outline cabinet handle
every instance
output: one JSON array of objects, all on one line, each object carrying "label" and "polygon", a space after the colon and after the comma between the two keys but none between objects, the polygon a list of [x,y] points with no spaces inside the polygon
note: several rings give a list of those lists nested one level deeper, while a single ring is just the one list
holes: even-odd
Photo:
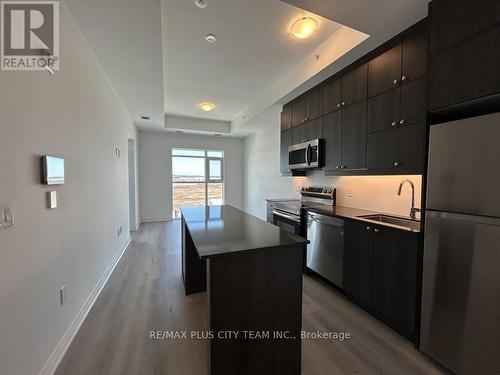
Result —
[{"label": "cabinet handle", "polygon": [[401,81],[406,81],[407,80],[407,76],[405,75],[404,74],[401,78]]},{"label": "cabinet handle", "polygon": [[341,107],[341,103],[338,103],[337,106],[337,108],[340,108]]},{"label": "cabinet handle", "polygon": [[336,169],[341,169],[341,166],[336,166]]},{"label": "cabinet handle", "polygon": [[376,228],[377,229],[374,229],[375,234],[376,233],[380,233],[380,230]]},{"label": "cabinet handle", "polygon": [[346,104],[344,101],[340,104],[343,106],[347,105]]},{"label": "cabinet handle", "polygon": [[401,119],[399,123],[401,125],[403,125],[407,122],[403,119]]},{"label": "cabinet handle", "polygon": [[393,82],[394,85],[396,85],[400,82],[396,79],[394,79]]},{"label": "cabinet handle", "polygon": [[367,231],[371,231],[373,229],[369,226],[367,226],[366,229]]},{"label": "cabinet handle", "polygon": [[395,167],[397,167],[401,165],[402,164],[398,161],[395,161],[394,164]]},{"label": "cabinet handle", "polygon": [[391,125],[394,127],[398,126],[397,125],[397,122],[395,121],[393,121]]}]

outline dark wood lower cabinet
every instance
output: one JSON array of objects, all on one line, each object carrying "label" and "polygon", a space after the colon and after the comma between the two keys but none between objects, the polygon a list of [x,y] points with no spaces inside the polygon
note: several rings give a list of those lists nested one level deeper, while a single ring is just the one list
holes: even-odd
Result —
[{"label": "dark wood lower cabinet", "polygon": [[367,159],[368,169],[384,171],[389,174],[422,173],[424,168],[425,150],[425,142],[426,136],[424,124],[415,124],[413,125],[403,126],[396,129],[379,132],[368,135],[367,152]]},{"label": "dark wood lower cabinet", "polygon": [[371,231],[368,231],[369,225],[364,225],[357,222],[346,221],[344,227],[344,258],[343,281],[343,288],[349,297],[365,307],[369,307],[373,305],[373,237]]},{"label": "dark wood lower cabinet", "polygon": [[420,305],[418,299],[420,287],[420,234],[360,222],[346,221],[344,229],[345,239],[343,281],[343,287],[348,297],[375,315],[404,336],[413,341],[417,342],[418,324],[418,310]]},{"label": "dark wood lower cabinet", "polygon": [[373,295],[374,307],[378,315],[406,337],[414,341],[416,340],[417,325],[416,318],[419,265],[418,248],[419,237],[414,233],[407,233],[387,228],[380,228],[379,232],[375,234],[374,247],[374,291]]}]

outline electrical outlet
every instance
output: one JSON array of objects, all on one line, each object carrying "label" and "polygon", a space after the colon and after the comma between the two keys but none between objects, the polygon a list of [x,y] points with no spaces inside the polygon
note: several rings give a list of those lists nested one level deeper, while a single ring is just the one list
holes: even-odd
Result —
[{"label": "electrical outlet", "polygon": [[66,285],[63,285],[60,289],[60,305],[63,306],[65,302],[66,298]]},{"label": "electrical outlet", "polygon": [[349,187],[348,190],[348,198],[354,198],[355,194],[355,191],[353,187]]}]

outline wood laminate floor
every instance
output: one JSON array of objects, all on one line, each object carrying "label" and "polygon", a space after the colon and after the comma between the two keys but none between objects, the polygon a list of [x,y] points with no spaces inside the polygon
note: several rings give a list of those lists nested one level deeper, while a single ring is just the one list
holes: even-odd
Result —
[{"label": "wood laminate floor", "polygon": [[[202,331],[207,329],[206,292],[184,297],[181,274],[180,233],[179,221],[143,224],[133,235],[132,242],[120,261],[59,366],[56,375],[146,375],[154,374],[191,375],[207,375],[208,343],[201,339],[150,339],[151,331],[169,331],[173,330]],[[307,331],[337,331],[350,332],[351,338],[342,342],[333,340],[303,340],[302,353],[302,375],[361,374],[441,374],[445,372],[416,350],[413,345],[367,313],[350,302],[345,297],[311,277],[305,276],[304,281],[303,316],[303,329]]]}]

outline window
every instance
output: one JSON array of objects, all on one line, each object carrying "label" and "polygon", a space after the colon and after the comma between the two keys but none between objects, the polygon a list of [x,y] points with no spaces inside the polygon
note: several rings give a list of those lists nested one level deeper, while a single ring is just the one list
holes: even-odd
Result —
[{"label": "window", "polygon": [[224,198],[224,155],[223,151],[207,150],[181,149],[172,149],[172,198],[173,216],[178,218],[180,206],[210,206],[223,204]]}]

